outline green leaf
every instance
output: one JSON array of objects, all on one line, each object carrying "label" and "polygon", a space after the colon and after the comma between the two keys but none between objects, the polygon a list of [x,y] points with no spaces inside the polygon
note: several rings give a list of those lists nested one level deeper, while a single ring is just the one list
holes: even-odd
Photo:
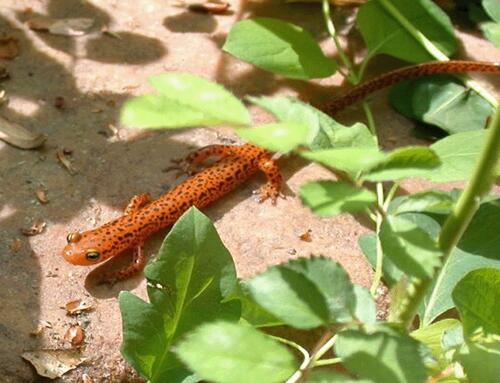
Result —
[{"label": "green leaf", "polygon": [[386,156],[376,148],[343,148],[339,149],[330,149],[305,152],[301,152],[300,155],[306,158],[320,163],[330,168],[348,173],[352,178],[356,178],[362,171],[373,167],[386,158]]},{"label": "green leaf", "polygon": [[495,46],[500,48],[500,22],[496,21],[498,22],[484,22],[479,24],[480,28],[484,34],[487,39],[492,42]]},{"label": "green leaf", "polygon": [[389,213],[395,215],[411,212],[424,212],[438,214],[448,214],[450,213],[454,203],[450,193],[439,190],[432,189],[401,197],[393,200],[389,208]]},{"label": "green leaf", "polygon": [[376,305],[368,289],[365,288],[359,285],[354,285],[355,302],[354,316],[360,321],[366,324],[376,324]]},{"label": "green leaf", "polygon": [[399,112],[407,117],[436,126],[451,134],[467,131],[484,129],[487,119],[492,113],[492,106],[476,92],[465,87],[454,77],[450,75],[434,75],[403,82],[394,86],[389,93],[389,99],[392,106]]},{"label": "green leaf", "polygon": [[452,296],[455,304],[460,314],[464,329],[464,334],[469,335],[480,329],[486,333],[495,333],[500,334],[500,269],[487,268],[483,268],[472,271],[459,281],[453,290]]},{"label": "green leaf", "polygon": [[496,0],[482,0],[481,2],[484,9],[488,15],[489,16],[494,20],[498,22],[500,22],[500,5],[498,1]]},{"label": "green leaf", "polygon": [[[376,236],[373,232],[359,236],[358,243],[364,255],[372,266],[374,269],[376,266]],[[383,278],[387,285],[391,288],[399,281],[404,274],[401,270],[394,265],[389,259],[385,258],[383,262],[382,268],[382,272]]]},{"label": "green leaf", "polygon": [[[434,182],[445,182],[465,180],[469,178],[477,161],[485,139],[486,130],[480,131],[472,131],[455,134],[444,138],[431,145],[431,149],[438,155],[441,161],[441,165],[435,169],[422,176]],[[500,175],[500,166],[498,166],[497,175]]]},{"label": "green leaf", "polygon": [[128,293],[121,293],[120,298],[120,308],[123,319],[123,334],[122,355],[130,363],[146,378],[152,383],[160,382],[185,383],[196,381],[180,363],[172,352],[172,345],[183,335],[203,323],[220,319],[237,321],[241,312],[238,301],[226,301],[234,292],[237,284],[235,268],[230,255],[218,236],[212,222],[195,208],[190,208],[175,224],[166,238],[155,261],[146,265],[145,274],[150,283],[148,294],[151,303],[147,303]]},{"label": "green leaf", "polygon": [[442,344],[442,340],[445,332],[455,326],[461,323],[455,319],[445,319],[440,321],[433,323],[428,326],[419,328],[411,333],[411,336],[427,346],[431,351],[433,356],[439,363],[442,368],[446,367],[447,362],[443,355],[444,351]]},{"label": "green leaf", "polygon": [[385,255],[401,270],[407,275],[422,279],[427,278],[432,278],[434,274],[434,270],[440,265],[440,258],[442,254],[435,240],[415,223],[400,216],[387,216],[382,223],[380,231],[380,241]]},{"label": "green leaf", "polygon": [[329,259],[320,257],[294,259],[288,263],[270,267],[264,272],[247,281],[247,285],[254,300],[272,314],[287,324],[297,328],[306,329],[338,322],[351,321],[354,309],[355,297],[352,285],[346,272],[337,264]]},{"label": "green leaf", "polygon": [[303,203],[311,208],[314,213],[320,216],[330,216],[346,212],[352,212],[363,211],[376,202],[377,198],[373,192],[363,188],[359,188],[345,182],[339,181],[315,181],[307,183],[300,188],[300,196]]},{"label": "green leaf", "polygon": [[194,382],[199,380],[193,378],[192,373],[185,368],[173,353],[169,352],[169,337],[165,331],[166,321],[170,321],[157,308],[126,291],[122,291],[119,296],[119,302],[123,325],[123,343],[121,347],[121,352],[124,358],[144,377],[154,382],[161,382],[161,379],[166,378],[175,383],[188,383],[190,379]]},{"label": "green leaf", "polygon": [[371,380],[365,380],[351,379],[347,376],[331,370],[331,369],[321,368],[319,369],[314,369],[308,374],[307,383],[371,383]]},{"label": "green leaf", "polygon": [[269,327],[274,326],[283,325],[283,322],[271,314],[259,305],[255,301],[251,296],[246,283],[243,279],[240,282],[239,288],[235,297],[240,300],[242,308],[242,312],[241,316],[243,320],[250,324],[254,327]]},{"label": "green leaf", "polygon": [[399,20],[387,11],[381,1],[369,1],[360,7],[357,18],[357,24],[371,55],[384,53],[410,62],[418,62],[436,59],[422,44],[415,39],[408,27],[401,23],[402,18],[412,26],[413,30],[424,35],[429,40],[446,56],[452,56],[456,49],[456,43],[452,25],[447,15],[434,3],[430,0],[387,0],[396,10]]},{"label": "green leaf", "polygon": [[223,46],[223,50],[242,60],[250,63],[260,68],[289,78],[302,79],[322,78],[332,75],[336,69],[336,63],[325,56],[320,47],[309,33],[298,26],[278,19],[268,18],[253,18],[237,22],[231,29]]},{"label": "green leaf", "polygon": [[441,314],[454,306],[451,295],[454,288],[459,281],[472,270],[489,267],[500,268],[500,237],[498,233],[498,222],[500,222],[500,204],[496,201],[490,201],[481,205],[464,234],[429,291],[424,303],[421,313],[424,325],[428,325]]},{"label": "green leaf", "polygon": [[369,130],[367,126],[361,123],[356,123],[353,125],[348,127],[344,127],[336,131],[334,137],[333,146],[337,148],[349,147],[370,148],[377,148],[376,142],[373,136]]},{"label": "green leaf", "polygon": [[288,122],[286,123],[272,123],[259,126],[252,128],[240,128],[236,129],[237,134],[244,139],[268,150],[286,153],[300,145],[307,144],[309,140],[309,129],[306,125]]},{"label": "green leaf", "polygon": [[386,154],[384,159],[380,161],[377,165],[365,170],[365,173],[362,178],[371,181],[376,182],[406,178],[419,176],[427,174],[429,170],[437,168],[441,163],[438,157],[432,150],[427,147],[419,146],[410,146],[399,148]]},{"label": "green leaf", "polygon": [[470,382],[491,383],[498,383],[498,378],[500,375],[500,335],[489,335],[489,336],[476,339],[472,342],[468,342],[460,351],[456,359],[461,363]]},{"label": "green leaf", "polygon": [[220,383],[253,383],[257,382],[268,383],[281,383],[293,374],[298,367],[296,360],[287,348],[268,336],[254,329],[250,326],[225,322],[217,322],[202,325],[188,335],[176,348],[176,352],[185,363],[203,379]]},{"label": "green leaf", "polygon": [[213,125],[226,123],[236,125],[249,125],[251,121],[249,113],[241,102],[222,86],[198,76],[186,73],[166,73],[149,78],[151,85],[158,90],[159,94],[146,95],[133,98],[127,101],[121,110],[121,123],[127,126],[147,128],[181,128],[202,125]]},{"label": "green leaf", "polygon": [[354,329],[340,332],[335,346],[335,353],[342,358],[345,367],[352,373],[373,383],[423,383],[426,378],[425,367],[419,352],[419,343],[401,330],[384,325],[379,325],[366,332]]},{"label": "green leaf", "polygon": [[307,143],[312,150],[346,147],[370,147],[377,148],[374,139],[365,124],[357,123],[349,127],[342,125],[323,112],[295,98],[289,97],[246,97],[249,101],[270,112],[277,118],[279,122],[288,122],[306,125],[309,128],[311,140]]}]

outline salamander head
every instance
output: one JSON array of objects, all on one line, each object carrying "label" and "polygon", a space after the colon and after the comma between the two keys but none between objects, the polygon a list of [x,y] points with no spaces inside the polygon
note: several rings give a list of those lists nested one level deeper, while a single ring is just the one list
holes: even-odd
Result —
[{"label": "salamander head", "polygon": [[65,260],[72,264],[85,266],[92,265],[102,262],[114,254],[112,244],[108,241],[97,240],[100,237],[91,231],[81,233],[77,232],[68,234],[67,241],[68,242],[63,251],[63,256]]}]

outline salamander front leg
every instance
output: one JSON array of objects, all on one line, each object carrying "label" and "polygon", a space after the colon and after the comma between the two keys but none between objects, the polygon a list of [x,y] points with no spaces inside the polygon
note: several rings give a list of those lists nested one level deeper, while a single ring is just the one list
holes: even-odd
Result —
[{"label": "salamander front leg", "polygon": [[258,165],[259,169],[266,175],[267,180],[266,184],[256,191],[256,193],[258,196],[258,201],[261,203],[267,199],[271,199],[272,204],[276,204],[277,199],[278,197],[285,198],[283,194],[280,192],[281,190],[283,179],[280,171],[278,166],[275,161],[270,158],[263,157],[259,160]]},{"label": "salamander front leg", "polygon": [[198,168],[201,163],[211,157],[216,157],[223,158],[234,154],[234,150],[235,146],[231,145],[222,145],[217,144],[211,145],[196,150],[183,159],[175,159],[170,161],[175,164],[163,170],[166,172],[173,171],[177,171],[177,176],[184,174],[191,175],[195,174],[199,170]]},{"label": "salamander front leg", "polygon": [[118,281],[126,279],[139,272],[144,269],[145,263],[145,257],[144,252],[143,245],[142,243],[136,247],[133,254],[133,259],[131,264],[115,272],[109,273],[104,274],[101,283],[108,283],[112,285]]},{"label": "salamander front leg", "polygon": [[136,195],[131,198],[129,202],[124,211],[125,214],[128,215],[133,213],[137,211],[143,207],[151,201],[151,197],[149,193],[141,193],[143,194]]}]

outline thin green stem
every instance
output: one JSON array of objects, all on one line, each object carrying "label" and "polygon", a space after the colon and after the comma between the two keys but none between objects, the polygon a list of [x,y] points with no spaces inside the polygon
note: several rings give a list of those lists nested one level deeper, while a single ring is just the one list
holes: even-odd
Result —
[{"label": "thin green stem", "polygon": [[398,182],[394,182],[391,187],[391,188],[388,193],[384,202],[383,207],[384,211],[387,211],[391,202],[393,199],[396,192],[399,187],[399,183]]},{"label": "thin green stem", "polygon": [[363,100],[362,105],[363,109],[366,116],[367,120],[368,127],[377,145],[377,147],[379,143],[378,138],[376,126],[371,110],[367,102]]},{"label": "thin green stem", "polygon": [[[447,61],[450,59],[440,49],[419,30],[403,15],[399,11],[389,0],[377,0],[380,5],[398,22],[402,25],[405,30],[421,45],[425,48],[430,55],[436,59],[442,61]],[[475,91],[495,108],[498,106],[497,100],[486,90],[473,80],[464,76],[462,79],[468,87]]]},{"label": "thin green stem", "polygon": [[[489,124],[486,141],[481,152],[473,173],[464,191],[460,197],[453,210],[445,222],[438,241],[440,248],[443,253],[442,264],[437,273],[436,279],[440,279],[444,270],[450,255],[465,231],[475,213],[479,207],[481,201],[488,193],[493,185],[496,178],[496,172],[500,159],[500,109],[497,109]],[[396,320],[401,323],[406,327],[409,327],[420,305],[433,281],[432,279],[414,281],[412,287],[412,292],[408,294],[408,301],[397,314]]]},{"label": "thin green stem", "polygon": [[[370,288],[370,292],[372,296],[375,296],[378,287],[380,283],[382,276],[383,268],[383,253],[380,238],[380,231],[384,216],[380,211],[377,211],[376,224],[376,263],[374,275],[371,287]],[[382,183],[377,183],[376,186],[378,205],[382,207],[384,203],[384,194],[383,187]]]},{"label": "thin green stem", "polygon": [[333,22],[331,18],[329,0],[322,0],[322,9],[325,22],[328,31],[333,40],[336,47],[341,60],[348,71],[346,79],[353,84],[356,85],[359,81],[356,75],[351,62],[347,55],[345,53],[341,45]]},{"label": "thin green stem", "polygon": [[377,0],[380,5],[404,28],[407,32],[435,58],[438,60],[445,61],[449,60],[449,58],[431,41],[419,30],[403,15],[399,11],[397,8],[392,5],[392,3],[387,0]]},{"label": "thin green stem", "polygon": [[339,363],[342,361],[342,358],[327,358],[329,359],[324,359],[318,360],[315,362],[313,367],[325,366],[326,365],[331,365]]},{"label": "thin green stem", "polygon": [[269,335],[271,338],[296,349],[303,355],[303,360],[300,367],[295,372],[291,377],[287,379],[286,383],[294,383],[299,382],[302,376],[304,370],[309,366],[311,362],[311,358],[308,352],[305,348],[294,342],[287,339],[276,336]]}]

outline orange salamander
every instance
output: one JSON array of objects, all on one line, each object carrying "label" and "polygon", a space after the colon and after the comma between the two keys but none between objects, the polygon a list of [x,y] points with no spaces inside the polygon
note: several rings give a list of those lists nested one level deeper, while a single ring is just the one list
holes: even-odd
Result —
[{"label": "orange salamander", "polygon": [[188,156],[184,161],[192,169],[211,156],[222,157],[217,162],[189,178],[153,202],[148,193],[133,196],[126,208],[124,215],[93,230],[71,233],[67,237],[67,244],[63,251],[63,256],[68,262],[78,265],[94,265],[134,248],[133,263],[114,274],[107,275],[105,279],[111,281],[125,279],[143,268],[145,260],[143,246],[145,239],[154,232],[171,225],[191,206],[202,208],[236,188],[259,170],[263,171],[267,178],[267,182],[258,192],[260,202],[270,198],[273,204],[279,195],[282,179],[278,166],[271,158],[272,154],[251,144],[239,145],[213,145],[202,148]]},{"label": "orange salamander", "polygon": [[[78,265],[94,265],[132,249],[134,253],[132,264],[117,272],[106,276],[105,280],[112,281],[124,279],[139,271],[144,267],[145,261],[143,246],[145,239],[154,232],[171,225],[191,206],[202,208],[238,187],[250,177],[260,170],[267,176],[267,182],[259,191],[261,202],[269,198],[274,204],[280,193],[282,178],[278,167],[272,159],[272,154],[251,144],[245,144],[240,146],[224,145],[214,145],[199,149],[185,159],[183,163],[192,169],[211,156],[221,157],[218,161],[189,178],[153,202],[147,193],[136,195],[131,199],[122,216],[97,228],[87,231],[70,233],[67,237],[67,244],[63,251],[63,256],[68,262]],[[341,97],[337,98],[322,108],[326,113],[334,114],[371,93],[405,79],[436,73],[459,72],[500,72],[500,64],[470,61],[449,61],[424,63],[402,68],[384,74],[354,88]]]}]

